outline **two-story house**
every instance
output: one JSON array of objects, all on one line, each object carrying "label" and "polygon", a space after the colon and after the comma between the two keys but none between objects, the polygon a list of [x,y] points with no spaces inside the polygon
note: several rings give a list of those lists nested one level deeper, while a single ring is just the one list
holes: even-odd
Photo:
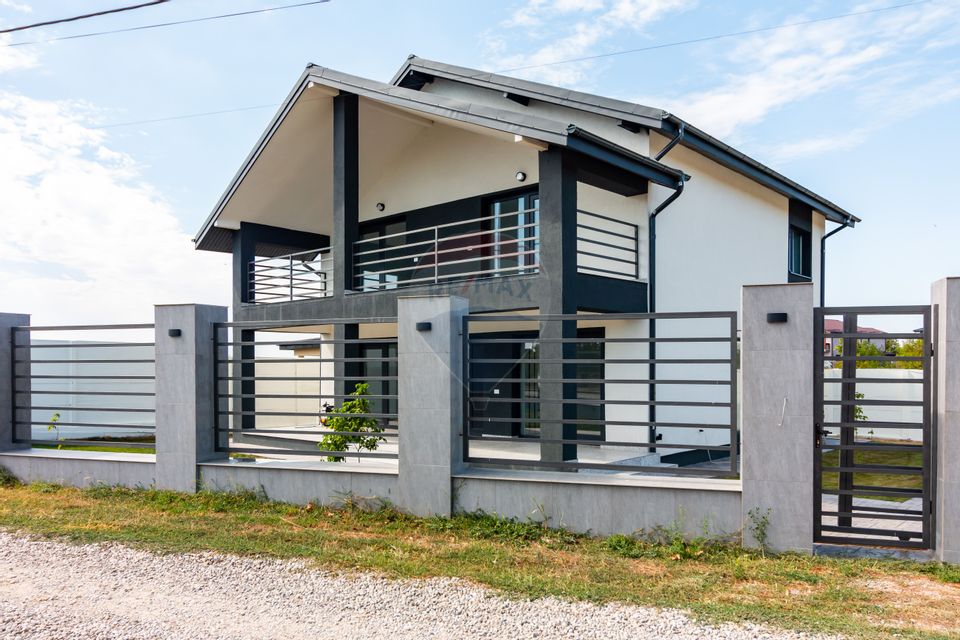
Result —
[{"label": "two-story house", "polygon": [[[822,245],[827,220],[849,228],[860,220],[840,207],[664,110],[410,56],[388,84],[310,65],[302,74],[196,236],[196,249],[233,253],[233,316],[235,321],[291,321],[395,316],[398,296],[427,293],[454,293],[468,299],[472,313],[495,311],[550,314],[715,310],[737,310],[741,285],[823,280]],[[507,412],[486,430],[523,435],[531,418],[519,406],[491,405],[489,413]],[[593,326],[579,331],[649,335],[646,322]],[[493,360],[521,359],[522,343],[489,346]],[[579,414],[597,419],[625,409],[600,404]],[[525,384],[507,388],[486,387],[478,392],[523,396]],[[629,436],[611,425],[592,435],[621,441]],[[335,337],[364,338],[363,331],[337,324]],[[390,346],[371,336],[366,354],[388,353]],[[485,378],[517,378],[508,365],[486,372]],[[617,395],[612,387],[595,390],[597,397]],[[590,345],[581,343],[582,358],[590,358]]]}]

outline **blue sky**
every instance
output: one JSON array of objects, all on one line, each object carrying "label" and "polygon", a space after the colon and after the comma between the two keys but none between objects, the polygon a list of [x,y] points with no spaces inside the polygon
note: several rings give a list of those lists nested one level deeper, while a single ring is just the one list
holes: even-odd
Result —
[{"label": "blue sky", "polygon": [[[7,231],[0,240],[0,278],[6,310],[35,312],[38,321],[144,319],[154,302],[228,302],[227,257],[194,253],[189,241],[273,113],[272,108],[138,125],[114,126],[121,123],[279,103],[308,61],[370,78],[388,80],[409,53],[473,67],[499,70],[903,4],[905,0],[878,2],[713,2],[690,0],[519,0],[472,2],[333,0],[326,4],[231,19],[21,47],[0,47],[0,217]],[[665,108],[718,136],[862,217],[863,225],[830,239],[828,304],[904,304],[928,301],[930,281],[945,275],[960,275],[960,207],[954,194],[954,150],[960,147],[960,8],[957,0],[935,0],[897,9],[757,34],[516,72],[526,77]],[[174,0],[158,7],[12,35],[2,42],[10,43],[285,4],[294,0]],[[65,0],[0,0],[0,25],[8,26],[78,13],[78,3]],[[83,2],[83,11],[130,4],[117,0]]]}]

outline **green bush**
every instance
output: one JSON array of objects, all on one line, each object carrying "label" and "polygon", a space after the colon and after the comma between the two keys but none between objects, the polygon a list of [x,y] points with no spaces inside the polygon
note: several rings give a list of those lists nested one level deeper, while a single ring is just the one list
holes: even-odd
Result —
[{"label": "green bush", "polygon": [[[385,430],[376,419],[368,416],[371,411],[369,400],[365,397],[368,393],[369,385],[365,383],[358,383],[350,398],[332,412],[336,414],[326,419],[324,426],[327,430],[344,433],[325,434],[318,446],[322,451],[347,451],[351,445],[355,445],[357,451],[374,451],[385,439],[378,434]],[[339,456],[327,456],[327,462],[342,462],[346,458]]]}]

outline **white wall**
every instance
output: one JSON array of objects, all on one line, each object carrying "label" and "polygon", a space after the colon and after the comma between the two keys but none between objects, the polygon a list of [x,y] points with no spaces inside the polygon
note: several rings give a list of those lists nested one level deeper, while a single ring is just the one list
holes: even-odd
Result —
[{"label": "white wall", "polygon": [[[627,197],[582,183],[578,183],[577,197],[578,201],[578,209],[613,218],[637,225],[639,237],[640,280],[646,280],[648,276],[647,207],[647,194]],[[631,251],[612,249],[583,241],[584,237],[624,247],[630,247],[634,245],[625,239],[590,230],[578,229],[578,250],[604,254],[626,259],[632,259]],[[578,267],[594,267],[607,270],[629,270],[630,266],[625,263],[589,256],[578,256]],[[600,219],[596,217],[581,214],[577,216],[580,223],[621,234],[633,232],[626,225]],[[628,279],[633,279],[631,273]]]},{"label": "white wall", "polygon": [[[376,172],[365,167],[362,157],[374,151],[361,149],[360,204],[360,219],[384,216],[487,193],[523,187],[516,179],[517,170],[527,173],[526,184],[536,184],[539,179],[537,150],[529,145],[486,135],[482,135],[453,126],[438,123],[420,130],[407,147],[397,150],[396,162],[381,163],[382,171]],[[376,211],[377,202],[384,202],[385,210],[381,213]]]},{"label": "white wall", "polygon": [[[682,195],[657,217],[657,311],[735,310],[739,308],[741,285],[785,283],[787,278],[788,199],[681,146],[676,146],[663,161],[692,175]],[[673,191],[652,184],[650,199],[651,209],[663,201]],[[654,134],[653,146],[666,143],[667,139]]]},{"label": "white wall", "polygon": [[[33,409],[31,421],[42,423],[31,428],[34,439],[50,440],[112,436],[118,437],[151,433],[155,416],[151,413],[129,413],[106,411],[80,411],[76,408],[136,408],[153,409],[154,397],[78,395],[74,392],[131,392],[154,393],[154,380],[54,379],[39,378],[31,381],[33,391],[64,391],[56,394],[40,393],[32,395],[31,406],[57,407],[49,410]],[[30,353],[34,360],[102,360],[129,359],[152,360],[154,356],[154,347],[87,347],[75,348],[75,344],[95,344],[89,341],[33,340],[34,345],[64,344],[62,347],[34,349]],[[153,363],[72,363],[33,364],[31,374],[36,375],[82,376],[113,375],[129,376],[153,375]],[[59,423],[85,423],[142,426],[146,429],[93,428],[62,426],[55,430],[48,430],[46,426],[55,413],[59,413]],[[26,357],[25,351],[17,356]]]}]

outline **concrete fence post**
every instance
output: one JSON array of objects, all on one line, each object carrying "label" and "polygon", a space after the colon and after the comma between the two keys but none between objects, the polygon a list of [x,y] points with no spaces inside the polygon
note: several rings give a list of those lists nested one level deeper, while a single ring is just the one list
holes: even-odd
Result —
[{"label": "concrete fence post", "polygon": [[450,515],[452,510],[452,476],[462,464],[462,393],[462,318],[468,311],[468,300],[453,296],[416,296],[400,298],[398,302],[398,361],[399,465],[397,505],[401,510],[418,516]]},{"label": "concrete fence post", "polygon": [[[30,316],[25,314],[0,313],[0,451],[29,448],[29,442],[15,442],[17,433],[16,422],[19,418],[29,422],[30,410],[25,410],[14,416],[14,392],[15,384],[13,366],[14,355],[21,357],[29,357],[29,350],[21,350],[20,354],[15,354],[13,343],[14,336],[13,327],[30,325]],[[29,345],[30,337],[28,333],[22,332],[17,337],[19,344]],[[29,365],[26,365],[15,373],[22,374],[29,372]],[[20,431],[25,436],[30,433],[30,425]],[[29,393],[22,396],[29,403]],[[28,388],[25,384],[20,388]]]},{"label": "concrete fence post", "polygon": [[214,425],[215,413],[213,394],[215,360],[213,323],[227,321],[227,307],[187,304],[183,305],[159,305],[155,307],[156,399],[156,488],[190,492],[197,491],[198,475],[197,463],[227,456],[215,451]]},{"label": "concrete fence post", "polygon": [[[742,288],[741,316],[742,418],[742,514],[745,546],[758,546],[751,510],[760,517],[770,512],[766,543],[771,550],[813,552],[813,469],[814,457],[813,394],[813,285],[808,283],[749,286]],[[768,322],[767,313],[787,313],[786,323]]]},{"label": "concrete fence post", "polygon": [[952,563],[960,563],[960,465],[957,461],[960,457],[960,277],[942,278],[932,284],[931,303],[937,307],[934,319],[937,329],[937,338],[934,346],[934,360],[937,389],[936,424],[936,479],[935,532],[936,555],[939,560]]}]

